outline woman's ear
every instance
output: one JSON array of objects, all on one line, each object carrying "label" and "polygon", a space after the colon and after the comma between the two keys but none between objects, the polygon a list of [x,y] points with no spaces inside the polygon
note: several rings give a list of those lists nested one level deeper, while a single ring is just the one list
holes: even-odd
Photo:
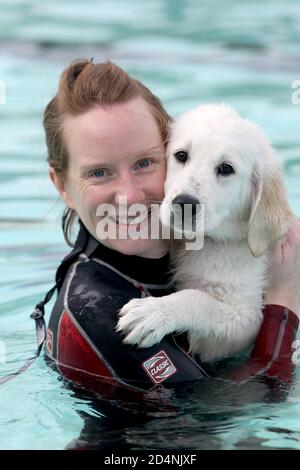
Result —
[{"label": "woman's ear", "polygon": [[66,205],[71,209],[75,209],[73,202],[65,183],[62,178],[53,167],[49,167],[49,175],[51,180],[62,197]]},{"label": "woman's ear", "polygon": [[248,246],[253,256],[257,257],[262,255],[275,241],[280,239],[287,231],[291,223],[294,216],[289,206],[281,172],[276,166],[269,168],[263,176],[258,168],[254,169],[252,177],[251,208],[248,229]]}]

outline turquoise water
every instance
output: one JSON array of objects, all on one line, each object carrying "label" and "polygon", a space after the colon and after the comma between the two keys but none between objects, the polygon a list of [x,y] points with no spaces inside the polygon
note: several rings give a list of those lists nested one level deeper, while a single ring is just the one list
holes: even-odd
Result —
[{"label": "turquoise water", "polygon": [[[0,104],[0,264],[0,340],[6,349],[6,363],[1,355],[0,374],[13,372],[35,351],[35,335],[33,322],[28,318],[34,305],[52,285],[56,266],[68,249],[64,243],[59,226],[59,215],[62,207],[47,177],[46,152],[41,124],[42,109],[55,91],[59,73],[71,60],[81,57],[94,57],[94,61],[112,59],[142,80],[160,97],[171,114],[176,115],[202,101],[226,101],[262,126],[277,149],[284,166],[290,202],[300,217],[300,135],[299,128],[300,106],[292,103],[292,82],[300,78],[300,5],[293,1],[240,1],[157,0],[79,1],[1,0],[0,31],[0,81],[5,83],[5,104]],[[120,421],[119,428],[128,448],[147,448],[152,440],[154,448],[215,448],[221,449],[244,448],[300,448],[300,376],[298,367],[297,378],[286,399],[280,404],[264,397],[253,403],[243,403],[236,392],[235,400],[214,394],[208,404],[196,391],[177,399],[181,411],[178,416],[156,416],[143,423]],[[62,449],[79,436],[85,419],[90,418],[117,447],[119,437],[105,423],[97,407],[87,396],[77,396],[60,381],[58,375],[39,358],[29,371],[1,387],[0,449]]]}]

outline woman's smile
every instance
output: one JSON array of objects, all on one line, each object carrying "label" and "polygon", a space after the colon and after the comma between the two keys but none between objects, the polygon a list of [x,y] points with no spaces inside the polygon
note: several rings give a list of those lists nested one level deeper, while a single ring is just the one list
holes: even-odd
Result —
[{"label": "woman's smile", "polygon": [[139,215],[135,215],[135,216],[130,215],[120,216],[115,218],[115,217],[109,215],[108,218],[110,221],[114,222],[118,225],[131,226],[140,224],[142,222],[147,219],[148,220],[150,219],[151,211],[151,209],[147,210],[146,206],[145,211],[144,210],[142,214],[140,211]]}]

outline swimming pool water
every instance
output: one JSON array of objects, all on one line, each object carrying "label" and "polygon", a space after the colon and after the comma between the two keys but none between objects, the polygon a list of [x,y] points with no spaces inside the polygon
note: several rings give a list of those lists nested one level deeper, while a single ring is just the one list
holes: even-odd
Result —
[{"label": "swimming pool water", "polygon": [[[0,375],[14,371],[35,351],[35,334],[33,321],[28,318],[34,306],[51,286],[58,263],[68,250],[60,233],[59,216],[62,207],[47,177],[46,152],[41,123],[43,108],[55,92],[59,74],[72,59],[83,57],[94,57],[95,62],[111,58],[144,82],[160,97],[170,113],[176,115],[202,101],[227,101],[244,115],[255,120],[266,131],[279,153],[284,167],[290,202],[296,213],[300,217],[300,137],[299,126],[300,106],[292,103],[292,82],[300,79],[300,6],[292,0],[267,2],[245,1],[150,0],[143,2],[136,0],[89,0],[85,2],[70,0],[46,2],[35,0],[2,0],[0,20],[0,81],[5,84],[5,103],[0,104],[0,289]],[[79,436],[85,422],[91,424],[85,442],[103,440],[102,448],[192,448],[235,449],[248,448],[300,448],[300,375],[298,366],[295,382],[285,400],[262,395],[257,401],[246,400],[242,390],[218,391],[218,383],[205,385],[215,391],[208,394],[194,387],[174,397],[173,401],[178,407],[178,413],[155,413],[144,419],[125,419],[115,410],[114,424],[108,424],[101,414],[108,408],[104,402],[96,404],[89,396],[76,394],[61,381],[57,373],[48,368],[41,356],[28,371],[1,387],[0,449],[62,449]],[[47,306],[47,319],[52,309]]]}]

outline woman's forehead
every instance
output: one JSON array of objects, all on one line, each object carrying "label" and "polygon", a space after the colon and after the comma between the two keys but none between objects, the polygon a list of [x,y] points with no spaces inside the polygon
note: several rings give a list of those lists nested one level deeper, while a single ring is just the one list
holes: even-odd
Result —
[{"label": "woman's forehead", "polygon": [[144,128],[155,128],[156,122],[146,102],[141,98],[135,98],[135,99],[122,103],[116,103],[108,105],[96,105],[83,113],[75,116],[71,115],[65,115],[63,125],[65,129],[71,127],[73,131],[74,128],[79,129],[91,134],[97,134],[100,132],[106,134],[112,131],[125,129],[136,128],[140,130]]},{"label": "woman's forehead", "polygon": [[64,122],[64,136],[70,154],[98,155],[110,153],[114,155],[131,154],[142,152],[144,150],[161,146],[161,136],[156,122],[154,118],[151,114],[144,100],[140,99],[126,103],[95,107],[80,115],[74,116],[66,116]]}]

